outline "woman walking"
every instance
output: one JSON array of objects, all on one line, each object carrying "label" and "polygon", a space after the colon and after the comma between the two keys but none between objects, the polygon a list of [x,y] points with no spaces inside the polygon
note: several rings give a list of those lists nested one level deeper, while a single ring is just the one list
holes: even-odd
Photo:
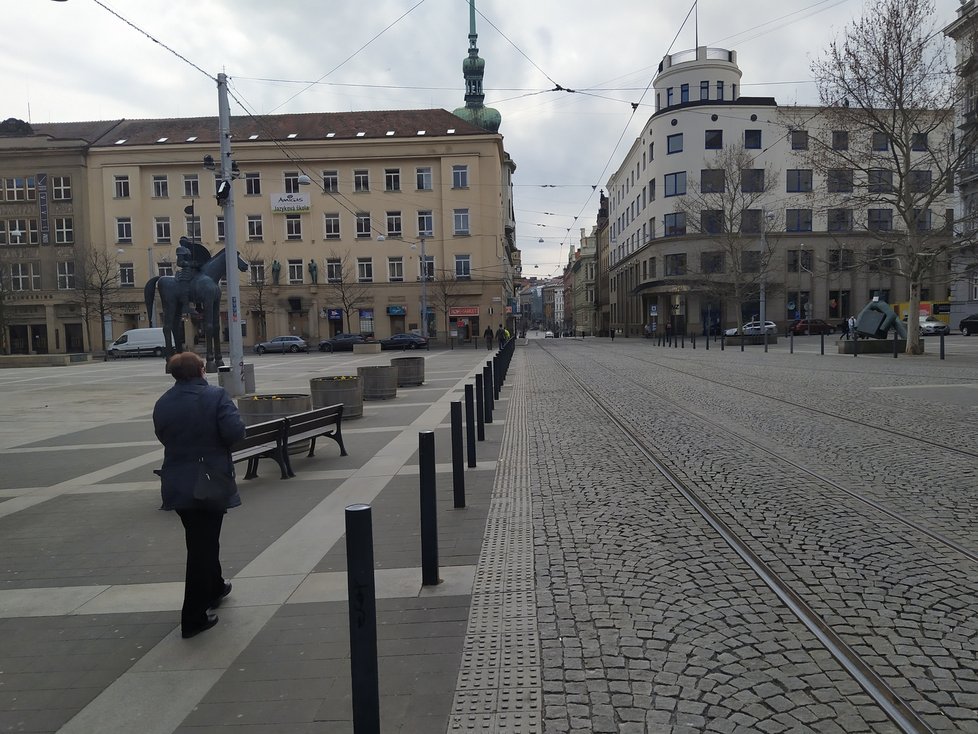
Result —
[{"label": "woman walking", "polygon": [[245,436],[245,428],[236,407],[222,387],[209,386],[205,378],[204,363],[193,351],[173,355],[168,362],[168,368],[176,382],[156,403],[153,413],[154,430],[165,450],[161,471],[163,509],[176,511],[184,527],[187,551],[184,601],[181,616],[182,637],[190,638],[214,626],[219,618],[212,612],[231,591],[231,584],[224,580],[219,558],[221,526],[227,509],[241,504],[234,480],[230,447]]}]

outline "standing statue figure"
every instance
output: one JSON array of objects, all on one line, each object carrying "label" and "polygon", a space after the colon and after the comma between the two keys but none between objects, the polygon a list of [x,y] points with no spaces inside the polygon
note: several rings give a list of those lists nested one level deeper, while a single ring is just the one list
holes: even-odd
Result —
[{"label": "standing statue figure", "polygon": [[312,284],[318,284],[318,268],[317,264],[314,259],[310,259],[308,265],[308,269],[310,276]]},{"label": "standing statue figure", "polygon": [[281,265],[277,259],[272,262],[272,276],[274,285],[279,285],[281,269]]}]

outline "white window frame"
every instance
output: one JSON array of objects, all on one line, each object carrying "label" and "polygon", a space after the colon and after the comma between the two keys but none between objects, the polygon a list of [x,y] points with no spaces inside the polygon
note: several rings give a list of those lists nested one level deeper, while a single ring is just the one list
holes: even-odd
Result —
[{"label": "white window frame", "polygon": [[466,208],[453,209],[453,233],[456,235],[470,235],[470,228],[469,209]]},{"label": "white window frame", "polygon": [[118,265],[118,278],[119,286],[125,288],[135,288],[135,273],[134,264],[131,262],[120,262]]},{"label": "white window frame", "polygon": [[373,265],[371,257],[357,257],[357,275],[359,283],[373,283]]},{"label": "white window frame", "polygon": [[420,210],[417,214],[418,237],[427,237],[429,238],[434,236],[433,221],[434,223],[433,212],[430,210]]},{"label": "white window frame", "polygon": [[71,176],[56,176],[51,178],[52,184],[52,199],[56,201],[68,201],[72,200]]},{"label": "white window frame", "polygon": [[259,241],[263,240],[263,220],[262,215],[247,215],[248,235],[248,239],[251,241]]},{"label": "white window frame", "polygon": [[462,164],[457,164],[452,166],[452,189],[468,189],[468,165]]},{"label": "white window frame", "polygon": [[433,181],[432,168],[427,166],[423,167],[418,167],[416,170],[416,187],[418,191],[429,191],[433,190]]},{"label": "white window frame", "polygon": [[341,225],[340,214],[337,212],[324,213],[324,239],[341,239]]},{"label": "white window frame", "polygon": [[164,174],[162,175],[153,175],[153,198],[168,198],[168,176]]},{"label": "white window frame", "polygon": [[397,238],[401,238],[403,234],[402,219],[401,211],[386,211],[386,226],[387,232],[386,236]]},{"label": "white window frame", "polygon": [[286,240],[293,241],[302,240],[302,220],[300,214],[285,214],[285,226]]},{"label": "white window frame", "polygon": [[392,192],[397,192],[401,190],[400,169],[398,168],[389,168],[385,170],[385,191]]},{"label": "white window frame", "polygon": [[183,174],[184,196],[193,198],[199,196],[199,178],[198,174]]},{"label": "white window frame", "polygon": [[287,271],[288,283],[291,285],[300,285],[303,283],[304,275],[303,263],[302,259],[289,259],[287,262]]},{"label": "white window frame", "polygon": [[125,199],[130,198],[130,183],[128,175],[114,175],[114,198],[119,199]]},{"label": "white window frame", "polygon": [[388,256],[388,282],[404,282],[404,260],[402,256]]},{"label": "white window frame", "polygon": [[217,215],[215,220],[217,241],[224,242],[226,238],[225,216],[221,215]]},{"label": "white window frame", "polygon": [[322,183],[324,192],[329,193],[337,193],[339,189],[338,184],[338,170],[322,170]]},{"label": "white window frame", "polygon": [[61,261],[57,263],[57,280],[58,290],[73,290],[75,287],[75,263],[72,261]]},{"label": "white window frame", "polygon": [[371,216],[369,212],[358,212],[356,215],[356,237],[359,239],[370,238],[372,229],[371,220]]},{"label": "white window frame", "polygon": [[258,260],[254,260],[249,263],[250,277],[250,281],[251,285],[266,284],[266,273],[265,262],[262,258]]},{"label": "white window frame", "polygon": [[119,243],[132,243],[132,221],[130,217],[116,217],[116,241]]},{"label": "white window frame", "polygon": [[299,193],[300,189],[299,178],[299,172],[295,171],[287,171],[283,173],[283,177],[285,193],[289,193],[294,194]]},{"label": "white window frame", "polygon": [[455,254],[455,275],[456,279],[465,280],[471,279],[471,256],[468,254]]},{"label": "white window frame", "polygon": [[171,242],[171,223],[169,217],[154,217],[154,239],[157,244],[166,244]]},{"label": "white window frame", "polygon": [[341,258],[328,258],[326,261],[326,282],[331,283],[341,283],[343,279],[342,265],[343,265]]},{"label": "white window frame", "polygon": [[55,217],[55,244],[74,244],[73,221],[73,217]]},{"label": "white window frame", "polygon": [[354,192],[369,192],[370,188],[369,183],[369,169],[354,169]]},{"label": "white window frame", "polygon": [[245,174],[245,196],[261,196],[261,176],[260,172],[250,172]]}]

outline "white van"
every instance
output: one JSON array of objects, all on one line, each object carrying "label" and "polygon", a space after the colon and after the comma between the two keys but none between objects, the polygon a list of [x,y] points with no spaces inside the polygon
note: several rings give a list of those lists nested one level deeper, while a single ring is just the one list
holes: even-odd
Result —
[{"label": "white van", "polygon": [[160,357],[164,355],[165,343],[163,328],[141,328],[128,330],[108,347],[108,354],[114,358],[122,356],[140,356],[144,354]]}]

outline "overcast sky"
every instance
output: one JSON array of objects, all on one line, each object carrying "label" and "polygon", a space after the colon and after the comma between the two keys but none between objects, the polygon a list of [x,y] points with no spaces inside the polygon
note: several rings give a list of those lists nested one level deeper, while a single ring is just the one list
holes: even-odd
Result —
[{"label": "overcast sky", "polygon": [[[225,70],[246,110],[232,101],[232,115],[441,107],[450,111],[465,104],[461,64],[468,47],[468,0],[98,0],[3,0],[4,41],[0,48],[2,118],[13,117],[41,122],[217,115],[216,89],[193,64],[212,76]],[[594,225],[598,194],[654,110],[652,93],[644,94],[663,55],[696,46],[694,15],[680,31],[693,0],[476,0],[480,55],[485,61],[486,104],[500,110],[505,146],[515,162],[517,234],[526,276],[556,274],[579,239],[579,229]],[[737,50],[744,96],[774,96],[781,105],[817,103],[809,63],[864,8],[860,0],[700,0],[698,11],[698,43]],[[954,20],[958,0],[935,0],[940,27]],[[578,93],[548,91],[558,85]]]}]

